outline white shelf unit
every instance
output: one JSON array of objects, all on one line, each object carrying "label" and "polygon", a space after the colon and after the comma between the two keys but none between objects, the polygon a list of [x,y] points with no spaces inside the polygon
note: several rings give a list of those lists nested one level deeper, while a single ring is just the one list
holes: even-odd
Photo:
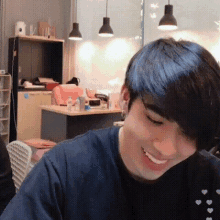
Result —
[{"label": "white shelf unit", "polygon": [[9,143],[9,139],[10,121],[10,107],[11,89],[11,84],[12,86],[11,79],[11,75],[8,75],[0,74],[0,133],[2,137],[2,138],[6,145]]}]

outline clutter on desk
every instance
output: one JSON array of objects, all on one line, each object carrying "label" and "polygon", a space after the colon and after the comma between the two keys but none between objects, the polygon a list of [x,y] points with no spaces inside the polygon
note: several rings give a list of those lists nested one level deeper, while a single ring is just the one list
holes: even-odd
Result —
[{"label": "clutter on desk", "polygon": [[102,109],[105,104],[107,109],[108,96],[104,94],[102,94],[96,93],[96,90],[93,90],[86,88],[86,93],[88,98],[87,99],[87,103],[89,104],[91,108],[95,107],[96,108],[101,107]]},{"label": "clutter on desk", "polygon": [[120,95],[120,93],[110,93],[108,99],[108,108],[111,110],[120,109],[119,101]]},{"label": "clutter on desk", "polygon": [[91,108],[87,103],[85,106],[85,110],[87,111],[91,110]]},{"label": "clutter on desk", "polygon": [[108,102],[109,97],[107,95],[103,94],[95,94],[95,97],[103,101]]},{"label": "clutter on desk", "polygon": [[86,93],[88,97],[87,102],[90,106],[92,108],[99,108],[97,107],[104,108],[109,108],[107,109],[113,110],[120,109],[119,101],[120,93],[109,93],[108,95],[100,93],[97,93],[96,90],[94,90],[86,89]]},{"label": "clutter on desk", "polygon": [[73,84],[60,84],[53,89],[52,94],[51,104],[54,105],[67,105],[67,101],[69,96],[73,97],[72,98],[73,104],[75,104],[76,100],[78,97],[83,95],[83,88],[80,87]]},{"label": "clutter on desk", "polygon": [[74,105],[74,110],[77,111],[85,111],[86,110],[85,106],[86,106],[85,100],[86,100],[84,96],[79,96],[76,100],[75,104]]},{"label": "clutter on desk", "polygon": [[81,96],[80,95],[77,99],[79,100],[79,111],[84,111],[85,109],[85,97]]},{"label": "clutter on desk", "polygon": [[59,82],[54,81],[52,78],[38,77],[37,77],[33,79],[33,84],[36,85],[44,85],[46,89],[46,90],[51,91],[53,90],[53,88],[59,85]]},{"label": "clutter on desk", "polygon": [[25,79],[19,79],[18,85],[20,89],[45,89],[45,86],[43,85],[35,85],[31,82]]},{"label": "clutter on desk", "polygon": [[90,99],[87,101],[90,106],[92,107],[96,106],[100,106],[101,104],[101,100],[99,99]]},{"label": "clutter on desk", "polygon": [[86,88],[86,91],[87,97],[93,99],[91,98],[95,98],[96,90],[94,90]]}]

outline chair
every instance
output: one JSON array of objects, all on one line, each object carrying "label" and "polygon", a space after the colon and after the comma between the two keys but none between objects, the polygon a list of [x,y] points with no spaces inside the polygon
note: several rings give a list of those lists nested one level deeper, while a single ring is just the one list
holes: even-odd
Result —
[{"label": "chair", "polygon": [[24,140],[24,144],[25,143],[29,146],[30,146],[32,150],[32,154],[30,166],[30,170],[36,165],[45,153],[55,146],[58,143],[48,140],[46,140],[38,138],[34,138],[32,139]]},{"label": "chair", "polygon": [[122,127],[124,125],[124,121],[115,121],[117,122],[113,122],[113,125],[118,127]]},{"label": "chair", "polygon": [[213,154],[214,155],[219,158],[220,158],[220,137],[215,137],[213,142],[212,147],[209,151],[209,153]]},{"label": "chair", "polygon": [[81,87],[77,86],[74,84],[63,84],[55,87],[52,91],[52,95],[51,104],[54,105],[67,105],[68,97],[70,96],[72,97],[73,105],[78,97],[83,95],[83,89]]},{"label": "chair", "polygon": [[29,171],[29,169],[32,153],[30,146],[20,141],[16,140],[8,144],[6,147],[9,153],[10,160],[11,164],[12,172],[12,178],[14,182],[16,190],[16,192],[18,191],[21,185]]}]

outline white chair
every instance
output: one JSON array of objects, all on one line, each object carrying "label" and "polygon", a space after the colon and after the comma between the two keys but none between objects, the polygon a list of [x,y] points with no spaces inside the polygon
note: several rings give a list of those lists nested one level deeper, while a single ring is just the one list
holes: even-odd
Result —
[{"label": "white chair", "polygon": [[27,174],[28,174],[30,168],[30,164],[32,153],[31,147],[24,143],[20,141],[16,140],[8,144],[6,147],[9,153],[10,160],[11,164],[12,172],[12,178],[14,182],[16,190],[16,192],[18,191]]},{"label": "white chair", "polygon": [[113,122],[113,125],[118,127],[122,127],[124,125],[124,121],[115,121],[117,122]]}]

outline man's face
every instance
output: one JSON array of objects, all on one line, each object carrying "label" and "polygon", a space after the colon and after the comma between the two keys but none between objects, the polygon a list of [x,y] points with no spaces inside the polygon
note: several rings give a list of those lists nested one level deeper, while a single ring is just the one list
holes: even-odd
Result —
[{"label": "man's face", "polygon": [[[162,176],[167,171],[174,166],[188,158],[196,152],[196,145],[195,141],[189,139],[182,133],[181,129],[177,123],[169,121],[157,113],[147,108],[140,99],[136,99],[132,105],[130,111],[126,113],[128,114],[124,122],[124,126],[120,129],[119,144],[119,151],[122,159],[125,165],[131,174],[145,180],[155,180]],[[128,89],[124,88],[122,101],[124,101],[129,101],[129,94],[125,95]]]}]

